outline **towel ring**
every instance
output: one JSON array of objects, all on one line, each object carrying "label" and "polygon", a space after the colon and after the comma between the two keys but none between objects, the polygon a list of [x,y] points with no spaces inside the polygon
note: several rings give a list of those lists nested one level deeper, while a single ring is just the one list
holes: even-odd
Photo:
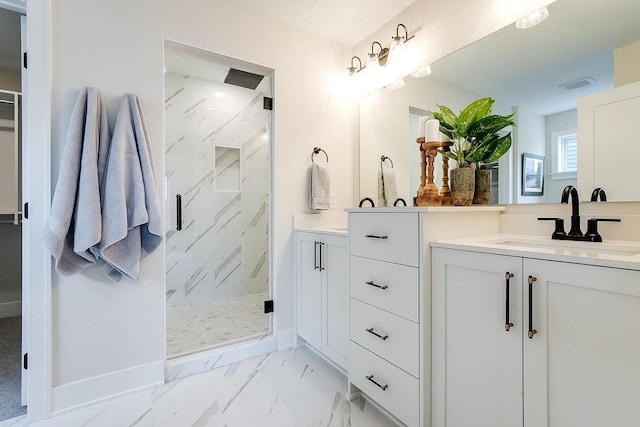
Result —
[{"label": "towel ring", "polygon": [[360,208],[363,207],[363,204],[368,201],[371,205],[371,207],[375,207],[375,205],[372,199],[368,197],[365,197],[360,201],[359,206]]},{"label": "towel ring", "polygon": [[314,147],[311,157],[313,163],[313,156],[314,154],[318,154],[321,152],[323,152],[325,154],[327,163],[328,163],[328,155],[325,150],[322,149],[318,147]]},{"label": "towel ring", "polygon": [[395,167],[393,165],[393,164],[392,160],[388,157],[384,155],[382,155],[381,158],[381,168],[382,170],[383,162],[388,159],[391,164],[391,168]]},{"label": "towel ring", "polygon": [[406,202],[403,198],[399,198],[397,199],[396,199],[393,205],[394,207],[398,206],[398,203],[401,202],[405,207],[407,206]]}]

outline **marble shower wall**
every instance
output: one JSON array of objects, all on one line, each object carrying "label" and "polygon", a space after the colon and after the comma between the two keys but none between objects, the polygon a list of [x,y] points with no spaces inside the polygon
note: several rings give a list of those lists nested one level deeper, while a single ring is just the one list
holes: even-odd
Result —
[{"label": "marble shower wall", "polygon": [[[268,251],[270,175],[269,142],[269,112],[263,109],[263,93],[200,78],[167,72],[165,76],[165,142],[165,206],[167,253],[167,308],[177,307],[222,300],[244,295],[269,291]],[[176,194],[182,194],[182,231],[176,231]]]}]

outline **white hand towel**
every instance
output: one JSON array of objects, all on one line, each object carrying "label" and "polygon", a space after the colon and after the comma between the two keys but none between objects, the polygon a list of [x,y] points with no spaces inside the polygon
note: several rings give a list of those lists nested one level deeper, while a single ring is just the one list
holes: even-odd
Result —
[{"label": "white hand towel", "polygon": [[390,206],[394,203],[397,198],[397,187],[395,173],[392,167],[386,167],[383,165],[379,173],[379,200],[380,206]]},{"label": "white hand towel", "polygon": [[310,171],[309,186],[309,208],[316,210],[325,210],[330,209],[330,175],[328,162],[318,161],[313,161]]},{"label": "white hand towel", "polygon": [[98,247],[99,255],[98,269],[106,276],[115,281],[120,280],[124,275],[137,282],[140,271],[140,261],[159,246],[163,238],[163,232],[160,201],[156,186],[147,130],[138,98],[131,94],[125,94],[122,99],[117,117],[105,174],[104,193],[102,200],[102,238]]},{"label": "white hand towel", "polygon": [[91,248],[99,243],[101,236],[100,182],[103,178],[110,138],[106,109],[98,90],[94,88],[83,88],[77,99],[71,115],[60,171],[52,203],[51,212],[45,232],[45,246],[54,256],[56,269],[60,274],[69,275],[74,274],[96,263],[96,258],[92,253]]},{"label": "white hand towel", "polygon": [[386,207],[387,205],[387,201],[385,196],[384,187],[383,174],[382,169],[379,169],[378,174],[378,206],[381,207]]}]

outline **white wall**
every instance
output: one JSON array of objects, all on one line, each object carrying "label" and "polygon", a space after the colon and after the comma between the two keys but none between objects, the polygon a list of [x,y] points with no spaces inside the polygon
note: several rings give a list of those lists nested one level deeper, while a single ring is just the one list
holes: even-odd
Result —
[{"label": "white wall", "polygon": [[[545,122],[547,141],[547,166],[545,176],[545,186],[544,203],[559,203],[561,194],[565,186],[570,185],[577,187],[577,177],[560,179],[553,179],[550,174],[552,167],[553,155],[552,151],[553,149],[551,137],[553,133],[573,129],[577,129],[577,108],[563,112],[546,116]],[[585,194],[580,196],[586,199],[583,200],[588,200],[589,195]]]},{"label": "white wall", "polygon": [[[275,205],[275,295],[279,330],[294,328],[293,246],[291,241],[292,213],[306,211],[306,161],[314,146],[321,146],[330,154],[337,209],[353,205],[354,196],[353,105],[333,95],[331,78],[343,72],[348,56],[342,46],[217,0],[161,1],[130,1],[86,2],[79,0],[57,0],[53,8],[52,64],[53,68],[52,173],[55,182],[59,169],[69,115],[79,89],[84,85],[98,87],[107,101],[110,117],[114,117],[119,97],[126,92],[136,93],[141,99],[148,125],[156,166],[158,187],[162,184],[163,128],[163,37],[266,66],[275,69],[275,182],[277,195]],[[142,262],[141,283],[110,283],[91,272],[71,277],[53,274],[53,387],[164,360],[164,246]]]},{"label": "white wall", "polygon": [[[515,118],[516,126],[513,133],[514,137],[513,147],[512,151],[516,184],[516,188],[515,203],[540,203],[544,200],[542,196],[522,196],[522,154],[527,153],[545,156],[545,168],[548,168],[548,159],[546,155],[545,117],[522,108],[515,107],[516,114]],[[544,194],[547,194],[547,178],[545,175],[544,190]]]},{"label": "white wall", "polygon": [[640,40],[614,50],[614,87],[622,86],[633,82],[640,81]]}]

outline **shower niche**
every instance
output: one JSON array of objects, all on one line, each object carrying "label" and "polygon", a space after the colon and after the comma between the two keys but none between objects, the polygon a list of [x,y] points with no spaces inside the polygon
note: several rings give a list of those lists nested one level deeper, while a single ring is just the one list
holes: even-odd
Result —
[{"label": "shower niche", "polygon": [[[264,313],[264,301],[271,299],[271,143],[268,130],[271,126],[271,111],[264,108],[263,98],[271,96],[271,82],[268,72],[250,64],[241,64],[229,58],[170,42],[165,42],[165,205],[166,231],[166,351],[169,359],[252,340],[260,340],[272,333],[272,315]],[[232,74],[237,77],[240,67],[253,79],[228,78]]]}]

